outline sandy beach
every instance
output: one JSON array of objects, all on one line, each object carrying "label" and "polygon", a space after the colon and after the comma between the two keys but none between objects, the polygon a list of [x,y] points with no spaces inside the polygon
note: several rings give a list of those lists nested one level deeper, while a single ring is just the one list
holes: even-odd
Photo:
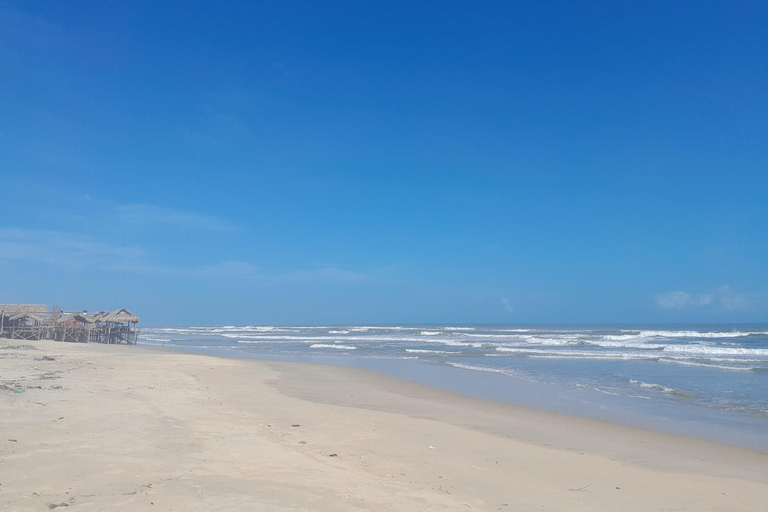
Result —
[{"label": "sandy beach", "polygon": [[370,372],[351,368],[206,356],[138,347],[2,339],[0,345],[0,506],[9,511],[60,509],[89,511],[134,510],[172,511],[207,510],[421,511],[426,510],[662,511],[670,510],[761,511],[768,495],[768,454],[465,397]]}]

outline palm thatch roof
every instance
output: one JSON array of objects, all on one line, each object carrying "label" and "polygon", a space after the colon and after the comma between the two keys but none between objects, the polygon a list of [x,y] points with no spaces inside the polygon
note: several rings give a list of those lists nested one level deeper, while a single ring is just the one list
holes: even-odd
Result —
[{"label": "palm thatch roof", "polygon": [[5,316],[9,316],[10,314],[27,313],[43,313],[47,312],[47,308],[45,305],[31,304],[0,304],[0,313],[4,314]]},{"label": "palm thatch roof", "polygon": [[38,314],[34,313],[29,313],[21,312],[23,313],[18,313],[8,317],[10,321],[11,320],[31,319],[31,320],[42,323],[47,323],[52,319],[45,315]]},{"label": "palm thatch roof", "polygon": [[60,324],[61,323],[67,323],[65,322],[76,320],[75,317],[76,313],[66,312],[60,314],[60,316],[56,317],[55,322]]},{"label": "palm thatch roof", "polygon": [[98,313],[93,315],[85,313],[73,313],[72,318],[77,321],[82,323],[93,324],[97,322],[104,313]]},{"label": "palm thatch roof", "polygon": [[101,322],[116,323],[127,323],[125,322],[138,323],[140,318],[126,309],[119,309],[103,315],[97,320]]},{"label": "palm thatch roof", "polygon": [[54,321],[57,323],[62,323],[71,320],[73,320],[73,314],[69,312],[63,312],[54,315]]}]

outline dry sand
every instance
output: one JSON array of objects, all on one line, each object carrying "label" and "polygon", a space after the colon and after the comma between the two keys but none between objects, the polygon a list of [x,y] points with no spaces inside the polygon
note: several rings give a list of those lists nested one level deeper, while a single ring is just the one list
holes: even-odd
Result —
[{"label": "dry sand", "polygon": [[468,398],[353,368],[213,357],[136,347],[0,340],[0,511],[49,510],[55,508],[89,511],[235,511],[260,510],[379,511],[467,510],[486,511],[705,511],[761,511],[768,502],[768,454]]}]

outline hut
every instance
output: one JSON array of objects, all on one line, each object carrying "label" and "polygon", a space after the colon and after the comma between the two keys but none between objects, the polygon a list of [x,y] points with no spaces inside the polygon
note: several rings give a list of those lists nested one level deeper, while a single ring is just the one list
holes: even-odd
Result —
[{"label": "hut", "polygon": [[0,336],[15,339],[41,339],[50,335],[50,328],[52,323],[52,319],[48,313],[45,305],[25,304],[0,304]]},{"label": "hut", "polygon": [[123,343],[128,344],[136,344],[138,336],[138,331],[135,326],[139,321],[139,317],[135,315],[126,309],[120,309],[107,313],[103,313],[94,317],[96,326],[94,332],[95,336],[91,336],[91,341],[96,341],[102,343],[119,344]]},{"label": "hut", "polygon": [[126,309],[90,314],[86,312],[63,312],[57,308],[49,313],[45,305],[27,305],[23,304],[9,305],[0,305],[0,337],[30,340],[51,339],[58,341],[85,343],[93,341],[102,343],[119,344],[137,344],[138,332],[137,327],[140,318]]},{"label": "hut", "polygon": [[90,341],[94,325],[96,321],[95,317],[84,312],[80,313],[61,313],[56,322],[55,333],[52,339],[59,341],[86,343]]}]

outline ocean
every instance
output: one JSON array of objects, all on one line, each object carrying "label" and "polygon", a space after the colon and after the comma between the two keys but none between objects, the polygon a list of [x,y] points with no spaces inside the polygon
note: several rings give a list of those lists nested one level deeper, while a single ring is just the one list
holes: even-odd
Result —
[{"label": "ocean", "polygon": [[768,325],[486,326],[266,326],[162,327],[142,329],[138,343],[212,354],[353,366],[373,370],[474,397],[608,421],[631,426],[753,448],[768,449]]}]

